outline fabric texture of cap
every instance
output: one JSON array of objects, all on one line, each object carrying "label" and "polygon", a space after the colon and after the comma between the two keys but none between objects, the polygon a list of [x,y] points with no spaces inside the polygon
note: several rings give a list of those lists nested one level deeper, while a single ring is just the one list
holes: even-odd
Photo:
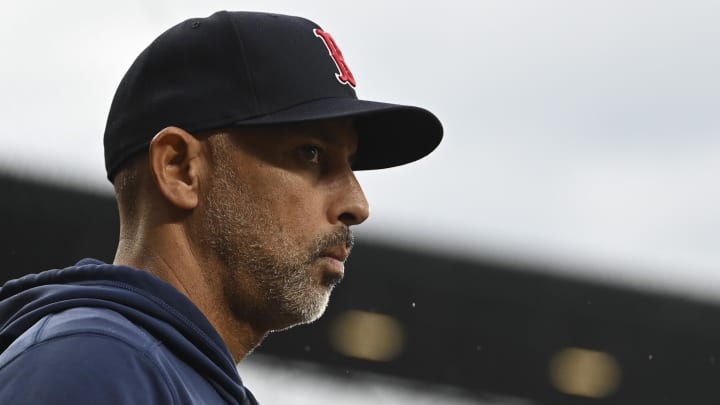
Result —
[{"label": "fabric texture of cap", "polygon": [[206,18],[189,19],[165,31],[139,55],[120,83],[111,106],[104,136],[105,160],[108,179],[112,182],[116,173],[130,157],[147,149],[156,133],[168,126],[177,126],[191,133],[233,127],[296,123],[335,118],[354,117],[359,145],[353,169],[358,170],[385,168],[405,164],[426,156],[441,142],[443,130],[440,122],[431,112],[418,107],[359,100],[354,90],[355,80],[337,45],[331,36],[314,23],[304,18],[266,13],[220,11]]}]

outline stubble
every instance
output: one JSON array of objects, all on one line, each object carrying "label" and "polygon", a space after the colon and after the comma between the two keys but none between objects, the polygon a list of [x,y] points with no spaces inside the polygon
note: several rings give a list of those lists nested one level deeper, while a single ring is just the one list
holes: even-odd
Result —
[{"label": "stubble", "polygon": [[200,224],[203,247],[209,250],[222,266],[220,278],[225,299],[235,316],[263,326],[271,330],[280,330],[299,324],[312,322],[322,315],[328,303],[330,294],[335,285],[341,281],[341,277],[324,275],[316,268],[318,261],[327,250],[339,246],[352,249],[353,239],[350,229],[344,226],[328,234],[318,236],[308,242],[306,234],[289,234],[288,228],[271,208],[273,196],[259,195],[240,181],[240,177],[229,160],[226,146],[215,150],[216,171],[213,181],[204,201],[204,217]]}]

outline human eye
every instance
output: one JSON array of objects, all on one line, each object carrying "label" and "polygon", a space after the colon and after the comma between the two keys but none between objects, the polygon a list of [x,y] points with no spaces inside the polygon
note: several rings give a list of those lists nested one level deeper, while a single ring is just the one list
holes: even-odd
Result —
[{"label": "human eye", "polygon": [[319,164],[321,155],[321,148],[315,145],[305,145],[299,148],[299,154],[302,161],[314,164]]}]

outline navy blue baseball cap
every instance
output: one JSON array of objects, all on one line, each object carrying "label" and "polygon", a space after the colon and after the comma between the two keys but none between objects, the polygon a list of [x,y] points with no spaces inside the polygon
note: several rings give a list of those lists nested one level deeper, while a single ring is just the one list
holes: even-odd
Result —
[{"label": "navy blue baseball cap", "polygon": [[405,164],[424,157],[436,148],[442,139],[443,129],[437,117],[427,110],[418,107],[359,100],[355,92],[356,81],[334,39],[312,21],[298,17],[266,13],[220,11],[206,18],[189,19],[165,31],[139,55],[121,81],[111,105],[104,136],[105,160],[108,179],[112,182],[118,171],[128,159],[142,151],[147,151],[152,138],[165,127],[177,126],[191,133],[236,127],[299,123],[327,119],[349,117],[354,119],[359,141],[357,154],[353,169],[360,170],[385,168]]}]

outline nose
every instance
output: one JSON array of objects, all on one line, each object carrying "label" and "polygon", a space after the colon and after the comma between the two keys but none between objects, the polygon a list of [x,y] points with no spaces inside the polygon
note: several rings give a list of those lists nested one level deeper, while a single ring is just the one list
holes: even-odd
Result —
[{"label": "nose", "polygon": [[340,183],[336,189],[335,198],[329,213],[331,223],[335,223],[340,222],[347,226],[356,225],[360,224],[368,218],[369,214],[369,205],[361,186],[353,172],[349,171],[346,177],[345,175],[342,180],[338,179]]}]

